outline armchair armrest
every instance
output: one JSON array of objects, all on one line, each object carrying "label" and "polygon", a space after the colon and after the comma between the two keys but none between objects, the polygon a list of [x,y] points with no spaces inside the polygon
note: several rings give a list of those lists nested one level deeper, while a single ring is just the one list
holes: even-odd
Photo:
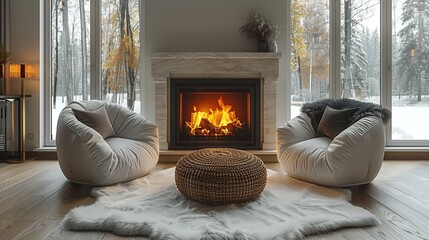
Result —
[{"label": "armchair armrest", "polygon": [[280,160],[282,154],[284,153],[287,148],[296,143],[304,141],[310,139],[314,138],[316,135],[315,131],[312,126],[310,118],[304,113],[302,113],[277,129],[277,135],[276,133],[277,143],[277,156]]},{"label": "armchair armrest", "polygon": [[[346,129],[333,139],[326,151],[326,160],[337,178],[347,180],[350,182],[357,182],[364,183],[372,181],[379,172],[382,162],[384,153],[385,141],[385,137],[384,126],[382,120],[374,116],[369,116],[361,119]],[[363,172],[365,176],[362,175]]]}]

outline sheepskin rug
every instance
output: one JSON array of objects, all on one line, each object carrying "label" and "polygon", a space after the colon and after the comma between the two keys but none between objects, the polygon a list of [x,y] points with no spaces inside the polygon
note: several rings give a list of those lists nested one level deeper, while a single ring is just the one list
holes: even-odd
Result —
[{"label": "sheepskin rug", "polygon": [[94,188],[92,193],[97,199],[95,203],[91,205],[74,208],[62,219],[61,226],[66,230],[84,230],[109,231],[118,235],[131,236],[145,236],[151,239],[208,239],[212,240],[219,239],[255,240],[276,239],[302,239],[307,235],[330,231],[345,227],[359,227],[375,225],[379,224],[379,220],[367,210],[350,204],[351,194],[348,189],[332,189],[307,183],[291,178],[284,174],[268,170],[268,178],[266,188],[257,200],[245,203],[214,206],[199,203],[186,198],[177,190],[174,181],[174,168],[154,172],[147,176],[133,181],[108,187]]}]

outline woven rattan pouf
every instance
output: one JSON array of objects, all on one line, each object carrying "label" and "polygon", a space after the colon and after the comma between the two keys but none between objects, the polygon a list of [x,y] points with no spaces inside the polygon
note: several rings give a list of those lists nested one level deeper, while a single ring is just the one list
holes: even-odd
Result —
[{"label": "woven rattan pouf", "polygon": [[261,159],[250,153],[239,150],[227,148],[209,148],[192,152],[184,156],[178,161],[175,172],[175,179],[177,187],[182,194],[189,198],[200,202],[213,204],[234,203],[242,202],[256,199],[264,189],[266,184],[267,174],[266,169]]}]

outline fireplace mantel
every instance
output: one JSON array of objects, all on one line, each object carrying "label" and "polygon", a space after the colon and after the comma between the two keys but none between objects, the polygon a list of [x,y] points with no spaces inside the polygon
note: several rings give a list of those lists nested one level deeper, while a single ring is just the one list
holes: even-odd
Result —
[{"label": "fireplace mantel", "polygon": [[151,55],[151,59],[157,58],[161,58],[165,59],[170,58],[179,58],[183,59],[188,58],[194,59],[199,58],[205,59],[204,58],[230,58],[253,59],[257,59],[266,58],[270,59],[273,58],[277,58],[277,59],[281,57],[281,53],[265,52],[156,52]]},{"label": "fireplace mantel", "polygon": [[264,150],[271,150],[275,149],[276,126],[276,87],[279,75],[279,60],[281,57],[281,53],[252,52],[157,52],[151,54],[151,75],[155,84],[155,121],[159,128],[160,150],[167,150],[169,139],[168,133],[169,119],[168,113],[169,107],[168,83],[170,78],[260,78],[262,89],[262,116],[261,118],[263,127],[262,136],[263,141],[262,144]]},{"label": "fireplace mantel", "polygon": [[220,75],[224,74],[241,76],[240,74],[246,77],[257,77],[270,78],[267,80],[277,80],[279,74],[278,63],[281,53],[249,52],[164,52],[151,54],[152,72],[152,77],[166,79],[169,77],[176,77],[176,75],[186,74],[187,77],[206,75]]}]

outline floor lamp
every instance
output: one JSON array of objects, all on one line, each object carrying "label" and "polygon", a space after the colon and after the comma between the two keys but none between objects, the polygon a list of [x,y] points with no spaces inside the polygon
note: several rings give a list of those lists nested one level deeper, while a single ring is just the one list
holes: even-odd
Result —
[{"label": "floor lamp", "polygon": [[21,148],[20,159],[17,161],[7,161],[13,163],[21,163],[25,162],[26,158],[26,100],[25,85],[24,78],[32,78],[36,77],[36,69],[33,65],[25,64],[10,64],[10,78],[21,78],[20,88],[21,86],[20,97],[21,95],[20,104],[21,115],[20,122],[21,135],[20,138],[20,144]]}]

